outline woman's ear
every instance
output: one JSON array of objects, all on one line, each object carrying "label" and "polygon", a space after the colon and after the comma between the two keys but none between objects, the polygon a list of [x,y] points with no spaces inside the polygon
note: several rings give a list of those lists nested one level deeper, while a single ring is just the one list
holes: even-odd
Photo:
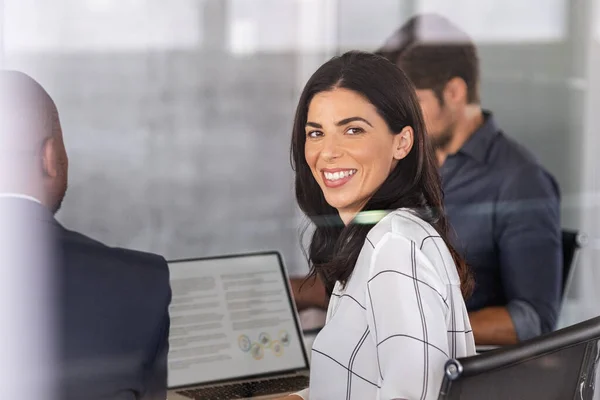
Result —
[{"label": "woman's ear", "polygon": [[400,160],[406,157],[412,148],[414,139],[414,132],[411,126],[407,126],[402,129],[402,131],[394,136],[393,145],[393,159]]}]

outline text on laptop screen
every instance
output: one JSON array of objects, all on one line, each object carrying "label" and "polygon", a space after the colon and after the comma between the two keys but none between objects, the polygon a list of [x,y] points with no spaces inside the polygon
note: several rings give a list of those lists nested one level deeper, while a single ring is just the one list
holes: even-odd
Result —
[{"label": "text on laptop screen", "polygon": [[235,257],[173,262],[169,264],[172,295],[170,310],[171,325],[168,375],[169,387],[185,386],[281,371],[305,368],[306,364],[293,310],[278,256],[274,254],[248,255]]}]

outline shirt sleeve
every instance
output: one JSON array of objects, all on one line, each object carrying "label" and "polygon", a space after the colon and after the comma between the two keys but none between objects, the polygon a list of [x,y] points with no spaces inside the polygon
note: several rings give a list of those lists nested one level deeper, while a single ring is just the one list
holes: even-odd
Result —
[{"label": "shirt sleeve", "polygon": [[376,343],[378,371],[380,379],[377,400],[404,399],[437,399],[443,376],[444,366],[449,357],[448,335],[446,322],[447,306],[444,299],[448,290],[433,266],[415,243],[402,236],[389,233],[378,242],[372,257],[366,297],[368,326]]},{"label": "shirt sleeve", "polygon": [[560,222],[560,197],[558,187],[550,175],[537,166],[527,166],[513,175],[500,190],[496,216],[496,230],[502,281],[507,301],[507,308],[512,319],[519,340],[525,340],[553,330],[555,326],[560,304],[562,281],[562,244]]}]

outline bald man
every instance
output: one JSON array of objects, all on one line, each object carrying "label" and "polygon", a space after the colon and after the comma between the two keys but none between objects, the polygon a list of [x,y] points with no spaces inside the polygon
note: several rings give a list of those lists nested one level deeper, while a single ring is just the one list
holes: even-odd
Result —
[{"label": "bald man", "polygon": [[[47,92],[33,79],[21,72],[1,71],[0,77],[0,169],[2,173],[0,181],[0,206],[6,215],[17,215],[10,221],[20,227],[26,226],[29,234],[20,235],[22,239],[39,232],[47,232],[43,241],[27,242],[21,244],[35,254],[44,243],[49,243],[53,261],[44,267],[53,269],[51,279],[55,289],[55,320],[47,325],[57,328],[46,333],[49,338],[54,331],[56,340],[49,342],[60,367],[54,373],[58,399],[88,400],[113,399],[125,400],[166,398],[169,321],[168,309],[171,297],[167,264],[162,256],[110,247],[81,234],[65,228],[53,217],[60,207],[67,189],[68,162],[57,108]],[[42,271],[38,264],[28,262],[28,269]]]}]

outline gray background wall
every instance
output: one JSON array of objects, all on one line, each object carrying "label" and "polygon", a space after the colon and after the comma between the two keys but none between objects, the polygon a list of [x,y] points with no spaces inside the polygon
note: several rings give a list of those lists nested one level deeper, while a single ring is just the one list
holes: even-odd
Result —
[{"label": "gray background wall", "polygon": [[294,211],[291,171],[288,150],[295,95],[289,83],[294,81],[294,57],[289,55],[269,55],[240,59],[217,53],[180,51],[149,54],[42,55],[26,61],[33,64],[43,64],[43,71],[33,71],[34,76],[42,76],[60,109],[64,133],[71,162],[69,190],[59,217],[64,223],[110,243],[157,252],[173,258],[276,248],[289,255],[297,248],[296,230],[291,221]]},{"label": "gray background wall", "polygon": [[69,190],[58,218],[68,226],[111,244],[161,253],[169,259],[272,249],[281,250],[293,270],[301,259],[298,241],[299,223],[297,219],[293,194],[293,177],[289,161],[289,147],[296,96],[296,55],[287,50],[253,55],[233,54],[227,49],[227,3],[213,0],[197,2],[201,41],[195,47],[180,49],[124,49],[108,50],[64,49],[71,42],[66,37],[62,51],[13,51],[7,59],[7,66],[27,71],[46,87],[58,105],[71,164]]}]

